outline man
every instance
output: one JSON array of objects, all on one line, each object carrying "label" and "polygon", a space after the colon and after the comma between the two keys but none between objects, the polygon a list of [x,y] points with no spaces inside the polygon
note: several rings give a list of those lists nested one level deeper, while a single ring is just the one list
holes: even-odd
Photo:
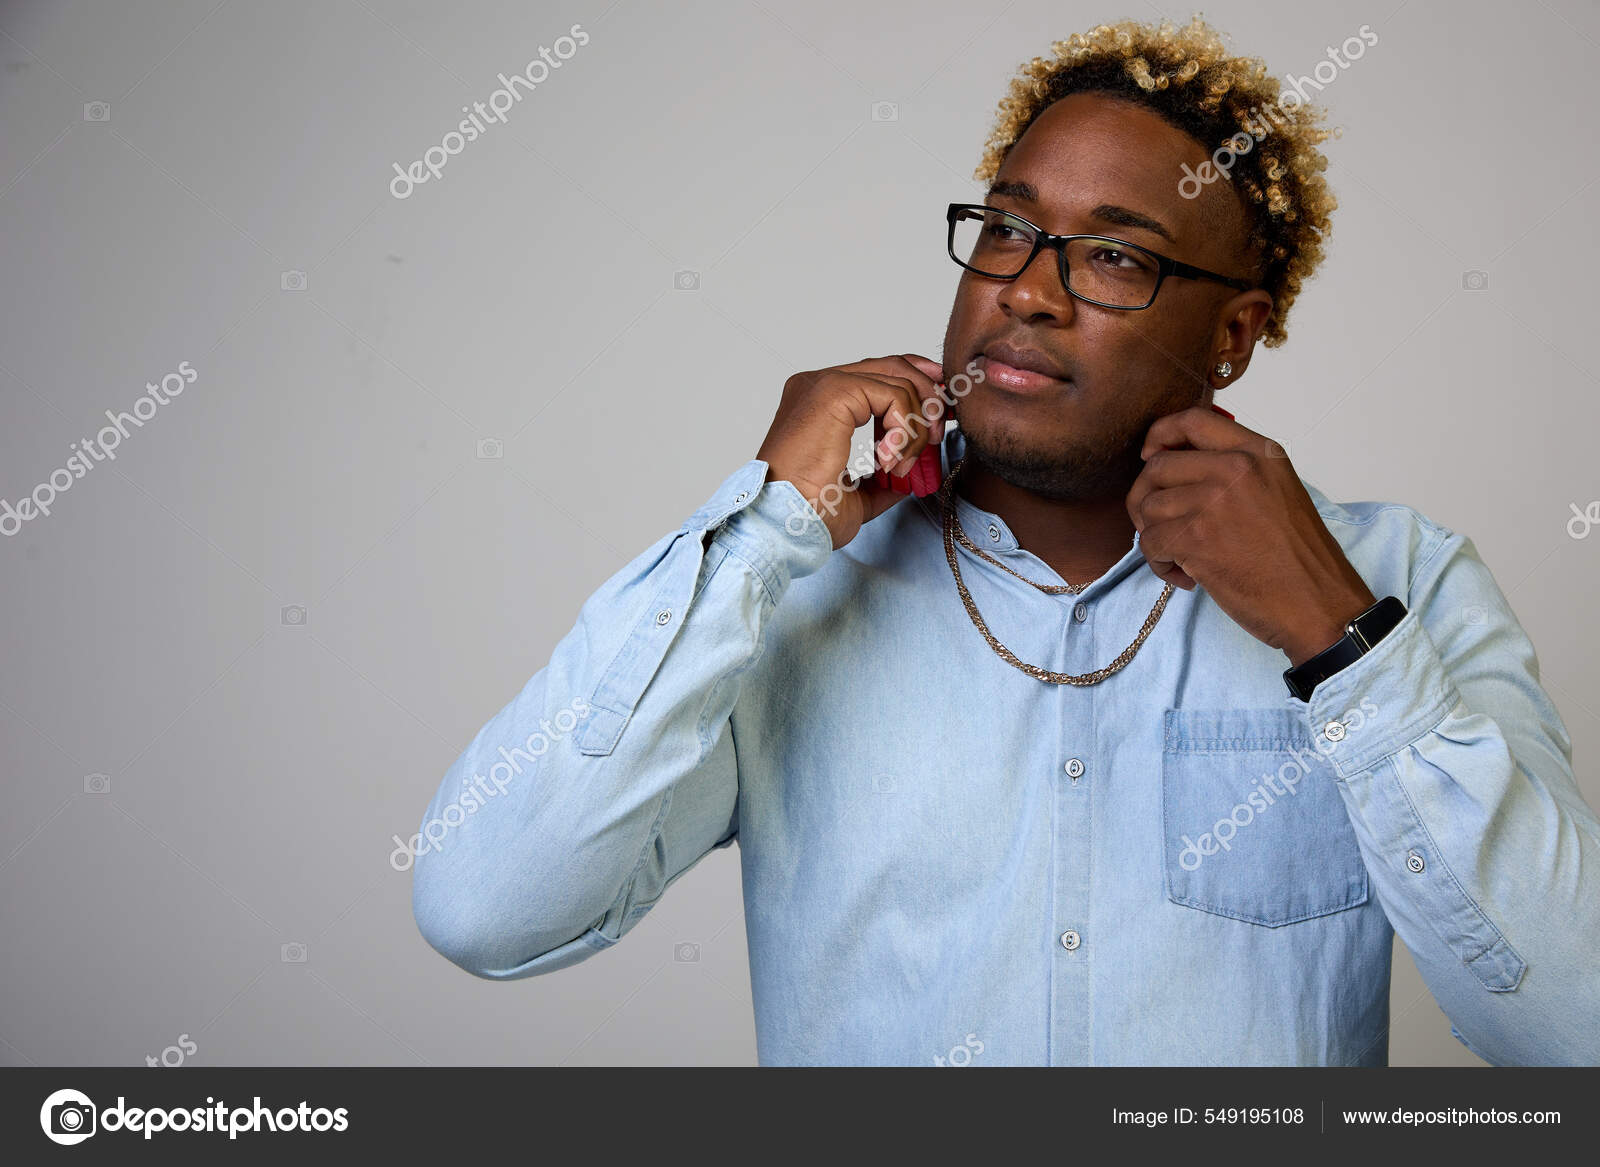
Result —
[{"label": "man", "polygon": [[[1534,650],[1470,541],[1398,503],[1336,504],[1298,477],[1283,450],[1210,404],[1247,370],[1256,341],[1281,343],[1288,305],[1318,262],[1331,208],[1314,116],[1198,20],[1187,27],[1106,26],[1064,42],[1015,81],[979,176],[992,182],[983,206],[949,208],[945,241],[962,270],[940,364],[916,354],[871,359],[791,377],[763,446],[707,503],[596,591],[548,664],[479,734],[450,770],[425,816],[414,876],[414,914],[432,946],[477,976],[504,980],[561,970],[614,944],[707,852],[740,841],[759,1060],[764,1064],[1385,1064],[1392,936],[1399,933],[1463,1042],[1491,1063],[1600,1061],[1600,825],[1574,786],[1566,728],[1538,681]],[[882,481],[846,470],[852,432],[877,420]],[[940,491],[907,500],[902,488],[932,442]]]}]

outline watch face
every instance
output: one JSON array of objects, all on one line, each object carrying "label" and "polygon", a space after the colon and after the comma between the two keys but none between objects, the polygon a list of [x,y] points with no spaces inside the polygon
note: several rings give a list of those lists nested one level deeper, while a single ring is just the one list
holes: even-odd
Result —
[{"label": "watch face", "polygon": [[1347,627],[1347,632],[1366,652],[1401,621],[1407,610],[1397,597],[1386,596],[1365,612],[1356,617]]},{"label": "watch face", "polygon": [[1393,596],[1386,596],[1345,626],[1345,637],[1320,654],[1284,672],[1284,678],[1293,696],[1302,701],[1308,701],[1317,684],[1336,673],[1365,654],[1403,619],[1407,611],[1403,603]]}]

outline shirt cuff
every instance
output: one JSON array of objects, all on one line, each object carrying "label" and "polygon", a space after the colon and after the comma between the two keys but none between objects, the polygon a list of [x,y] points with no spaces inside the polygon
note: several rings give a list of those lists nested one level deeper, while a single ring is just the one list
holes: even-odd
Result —
[{"label": "shirt cuff", "polygon": [[1307,703],[1289,697],[1290,704],[1304,711],[1314,740],[1341,779],[1350,779],[1412,743],[1438,725],[1462,699],[1415,610],[1409,610],[1399,623],[1366,654],[1318,684]]},{"label": "shirt cuff", "polygon": [[770,467],[764,460],[753,459],[729,476],[708,501],[684,522],[683,531],[715,532],[716,541],[751,565],[761,576],[775,602],[790,580],[808,575],[820,568],[833,549],[832,537],[825,523],[795,486],[786,480],[765,481]]}]

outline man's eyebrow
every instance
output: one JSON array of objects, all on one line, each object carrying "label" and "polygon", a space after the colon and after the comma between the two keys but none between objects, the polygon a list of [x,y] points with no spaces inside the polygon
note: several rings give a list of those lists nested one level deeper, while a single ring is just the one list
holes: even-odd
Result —
[{"label": "man's eyebrow", "polygon": [[1038,202],[1038,193],[1035,187],[1025,181],[1007,180],[993,182],[988,190],[986,198],[1001,197],[1010,197],[1021,201]]},{"label": "man's eyebrow", "polygon": [[1090,213],[1093,218],[1123,226],[1144,229],[1160,236],[1171,242],[1176,242],[1171,232],[1158,221],[1148,216],[1117,205],[1101,204]]},{"label": "man's eyebrow", "polygon": [[[1170,242],[1176,242],[1172,233],[1159,221],[1149,216],[1118,205],[1100,204],[1091,213],[1091,217],[1117,225],[1144,229],[1160,236]],[[1006,197],[1037,204],[1039,200],[1037,188],[1025,181],[1015,180],[1000,180],[991,184],[985,198]]]}]

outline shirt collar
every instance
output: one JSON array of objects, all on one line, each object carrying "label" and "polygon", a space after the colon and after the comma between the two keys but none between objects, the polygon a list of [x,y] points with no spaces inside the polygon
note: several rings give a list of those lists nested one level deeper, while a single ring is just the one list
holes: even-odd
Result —
[{"label": "shirt collar", "polygon": [[[1017,552],[1020,546],[1013,532],[1000,516],[977,506],[958,493],[956,497],[956,512],[962,528],[972,542],[989,553],[999,556],[1006,552]],[[1128,551],[1111,567],[1075,597],[1086,599],[1104,594],[1146,562],[1139,544],[1140,535],[1136,530]],[[951,466],[966,454],[966,442],[959,426],[953,426],[941,442],[941,478],[948,476]],[[917,501],[937,530],[942,530],[942,517],[937,499],[929,495]],[[1041,575],[1037,564],[1032,571],[1023,570],[1012,563],[1013,568],[1037,582],[1063,582],[1052,572],[1047,576]],[[988,570],[995,569],[957,544],[958,551]]]}]

